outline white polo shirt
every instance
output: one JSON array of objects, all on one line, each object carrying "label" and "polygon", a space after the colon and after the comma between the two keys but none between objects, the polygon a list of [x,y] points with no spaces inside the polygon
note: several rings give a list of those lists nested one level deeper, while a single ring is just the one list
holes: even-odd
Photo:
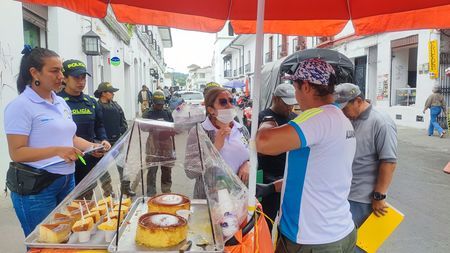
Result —
[{"label": "white polo shirt", "polygon": [[355,228],[350,211],[350,207],[347,199],[350,189],[352,177],[352,164],[355,153],[356,143],[354,130],[350,122],[336,105],[326,105],[318,108],[313,108],[302,113],[288,124],[294,127],[301,142],[301,147],[288,152],[282,192],[280,227],[281,233],[290,240],[299,244],[324,244],[334,242],[344,238]]},{"label": "white polo shirt", "polygon": [[[6,106],[4,116],[4,126],[6,134],[23,135],[28,136],[28,146],[35,148],[42,148],[54,146],[60,146],[73,147],[73,138],[76,132],[76,124],[73,122],[70,108],[63,99],[52,92],[53,103],[48,102],[38,95],[34,90],[28,86],[20,95]],[[67,163],[64,162],[41,168],[52,173],[66,175],[74,173],[75,169],[75,163]],[[61,159],[60,157],[56,156],[50,158],[34,162],[24,163],[36,168],[40,168],[45,165]]]},{"label": "white polo shirt", "polygon": [[[229,136],[225,138],[224,146],[222,148],[219,152],[226,163],[230,166],[233,171],[237,174],[239,170],[239,168],[244,162],[249,160],[248,140],[244,136],[239,129],[244,127],[235,121],[233,121],[233,126],[231,132]],[[207,131],[213,131],[217,134],[218,129],[214,126],[208,117],[202,124],[203,129]]]}]

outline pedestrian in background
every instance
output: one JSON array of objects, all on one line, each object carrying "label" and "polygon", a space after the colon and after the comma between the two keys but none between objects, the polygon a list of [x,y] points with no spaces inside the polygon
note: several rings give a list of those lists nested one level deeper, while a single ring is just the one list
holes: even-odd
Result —
[{"label": "pedestrian in background", "polygon": [[150,107],[151,103],[152,94],[151,92],[146,85],[143,85],[141,90],[138,95],[138,101],[141,105],[141,113],[145,113],[143,112]]},{"label": "pedestrian in background", "polygon": [[59,204],[73,189],[75,185],[74,175],[75,169],[75,162],[83,155],[82,151],[98,145],[76,136],[76,126],[72,119],[71,110],[65,101],[54,93],[62,84],[63,76],[61,59],[55,52],[47,49],[25,46],[17,81],[17,88],[19,95],[6,106],[4,114],[4,127],[7,138],[9,153],[12,161],[8,170],[6,183],[11,192],[12,203],[25,235],[28,236]]},{"label": "pedestrian in background", "polygon": [[[174,144],[173,133],[165,130],[160,130],[155,128],[153,129],[149,129],[149,135],[146,144],[146,161],[149,165],[147,175],[147,196],[154,196],[156,193],[156,176],[158,168],[156,164],[160,163],[161,171],[161,192],[166,193],[171,192],[172,179],[171,178],[171,172],[173,165],[170,161],[175,160],[175,148]],[[153,103],[152,107],[146,110],[143,115],[143,118],[169,122],[174,122],[171,112],[164,108],[166,99],[163,91],[154,91],[153,98]]]},{"label": "pedestrian in background", "polygon": [[[98,87],[94,94],[95,97],[99,98],[98,103],[103,113],[104,125],[109,142],[113,145],[117,142],[122,135],[127,131],[128,125],[123,111],[121,107],[118,103],[114,101],[114,92],[118,91],[119,89],[113,87],[111,83],[107,82],[101,82]],[[131,188],[130,182],[128,178],[124,177],[123,172],[123,166],[117,166],[121,181],[121,189],[123,193],[131,197],[137,195]]]},{"label": "pedestrian in background", "polygon": [[72,111],[72,117],[77,127],[76,135],[91,142],[100,142],[105,149],[91,154],[86,154],[84,158],[85,164],[78,160],[76,161],[75,174],[75,185],[79,184],[81,181],[92,169],[99,161],[103,155],[104,151],[108,151],[111,147],[110,143],[107,141],[107,137],[103,122],[103,117],[102,112],[95,98],[82,93],[86,85],[86,75],[90,75],[87,71],[84,63],[78,60],[66,60],[63,64],[63,71],[65,88],[57,94],[64,99]]},{"label": "pedestrian in background", "polygon": [[427,98],[423,112],[425,114],[426,109],[430,109],[430,122],[428,130],[428,136],[432,136],[435,128],[437,130],[440,137],[441,138],[443,138],[446,132],[442,128],[437,121],[437,117],[442,113],[446,114],[446,105],[444,97],[440,92],[440,87],[438,86],[434,86],[432,90],[433,93]]},{"label": "pedestrian in background", "polygon": [[[278,85],[273,93],[271,107],[264,110],[259,113],[259,122],[261,123],[268,119],[274,119],[279,126],[286,124],[297,116],[296,114],[292,112],[294,105],[298,103],[295,98],[295,88],[290,84],[283,83]],[[270,184],[283,178],[286,159],[286,153],[283,153],[276,156],[258,154],[258,161],[259,169],[263,169],[263,184]],[[275,218],[279,209],[280,201],[280,192],[274,192],[262,198],[262,204],[264,212],[270,219],[275,220]],[[272,229],[272,224],[268,219],[267,222],[271,231]]]},{"label": "pedestrian in background", "polygon": [[[373,211],[376,216],[381,216],[386,214],[387,205],[385,201],[389,187],[391,183],[397,160],[397,130],[394,121],[385,113],[378,110],[366,101],[358,86],[350,83],[345,83],[337,86],[335,90],[336,103],[338,103],[346,116],[350,119],[355,131],[356,141],[356,151],[352,167],[353,177],[349,197],[348,197],[353,220],[359,228]],[[365,252],[357,248],[356,252]]]},{"label": "pedestrian in background", "polygon": [[294,84],[296,98],[302,112],[297,118],[282,126],[278,126],[275,120],[267,120],[262,123],[256,137],[257,152],[272,156],[287,152],[287,162],[282,191],[281,212],[279,228],[280,234],[275,252],[280,253],[310,252],[349,253],[354,251],[356,242],[356,231],[350,211],[350,206],[347,198],[350,191],[352,176],[352,164],[356,147],[354,132],[352,125],[339,108],[333,105],[334,100],[333,95],[336,79],[334,70],[331,65],[317,58],[300,61],[294,74],[288,77]]}]

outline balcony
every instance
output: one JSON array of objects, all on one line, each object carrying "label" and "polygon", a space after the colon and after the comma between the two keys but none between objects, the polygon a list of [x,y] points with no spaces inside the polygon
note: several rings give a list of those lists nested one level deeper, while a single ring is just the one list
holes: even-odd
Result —
[{"label": "balcony", "polygon": [[224,76],[225,78],[230,77],[232,77],[232,71],[230,70],[225,70],[224,72]]},{"label": "balcony", "polygon": [[237,69],[233,70],[233,75],[234,77],[237,76]]},{"label": "balcony", "polygon": [[249,63],[245,65],[245,73],[250,73],[251,71],[251,67],[250,63]]},{"label": "balcony", "polygon": [[240,66],[242,67],[239,67],[238,71],[239,69],[239,73],[237,74],[241,75],[245,74],[243,73],[244,67]]},{"label": "balcony", "polygon": [[274,61],[273,60],[273,52],[267,52],[265,55],[265,61],[266,63]]}]

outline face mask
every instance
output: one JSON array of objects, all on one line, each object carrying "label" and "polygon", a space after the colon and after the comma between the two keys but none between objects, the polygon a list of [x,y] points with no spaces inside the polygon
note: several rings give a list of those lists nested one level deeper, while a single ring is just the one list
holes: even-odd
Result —
[{"label": "face mask", "polygon": [[225,124],[228,124],[233,121],[236,115],[236,113],[235,109],[231,108],[232,109],[219,109],[218,111],[217,120]]}]

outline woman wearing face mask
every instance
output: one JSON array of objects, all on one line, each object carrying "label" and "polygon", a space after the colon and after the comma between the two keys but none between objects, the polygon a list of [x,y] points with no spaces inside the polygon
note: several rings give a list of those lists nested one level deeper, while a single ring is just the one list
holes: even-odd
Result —
[{"label": "woman wearing face mask", "polygon": [[[236,111],[232,102],[233,101],[232,94],[226,89],[217,87],[209,89],[205,97],[205,105],[207,117],[201,125],[214,145],[221,155],[223,159],[246,185],[248,180],[250,166],[249,159],[248,141],[250,136],[246,128],[235,121]],[[196,173],[195,169],[190,168],[192,164],[189,164],[190,158],[188,154],[185,166],[186,175],[190,178],[197,180],[195,185],[194,194],[194,198],[205,198],[205,194],[203,190],[203,185],[200,173]],[[188,147],[190,142],[195,143],[195,137],[191,133],[188,139]],[[191,161],[196,160],[193,156]],[[191,155],[196,155],[194,151]]]}]

